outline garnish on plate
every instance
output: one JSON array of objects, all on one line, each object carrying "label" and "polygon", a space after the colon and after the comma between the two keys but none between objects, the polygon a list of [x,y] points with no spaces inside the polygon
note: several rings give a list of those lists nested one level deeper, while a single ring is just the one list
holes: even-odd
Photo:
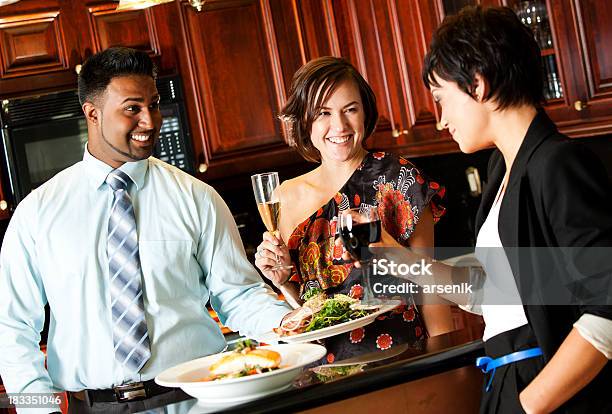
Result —
[{"label": "garnish on plate", "polygon": [[275,329],[275,332],[281,336],[288,336],[302,333],[315,331],[324,328],[353,320],[366,316],[371,312],[367,310],[357,309],[353,309],[354,305],[359,304],[359,300],[343,294],[337,294],[330,298],[322,291],[318,289],[312,289],[303,296],[306,300],[301,308],[295,310],[293,314],[285,318],[280,327]]}]

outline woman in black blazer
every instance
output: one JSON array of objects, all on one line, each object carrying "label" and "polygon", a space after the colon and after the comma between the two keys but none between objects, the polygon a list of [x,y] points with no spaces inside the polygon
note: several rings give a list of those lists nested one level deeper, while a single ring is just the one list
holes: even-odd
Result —
[{"label": "woman in black blazer", "polygon": [[[435,33],[424,67],[424,80],[442,109],[441,120],[463,151],[468,153],[493,145],[497,147],[490,160],[488,183],[477,218],[479,232],[487,219],[495,211],[498,225],[493,230],[503,247],[521,298],[527,323],[494,336],[484,343],[488,356],[494,359],[530,348],[542,354],[521,357],[515,362],[498,367],[489,390],[484,392],[482,412],[548,412],[558,409],[562,412],[612,412],[611,387],[612,367],[608,362],[612,332],[612,311],[610,292],[612,284],[612,258],[600,253],[612,245],[612,187],[604,168],[593,154],[561,134],[540,107],[542,88],[540,51],[531,33],[508,8],[466,8],[458,15],[447,18]],[[573,293],[566,306],[551,306],[555,301],[551,281]],[[549,249],[522,249],[545,246]]]},{"label": "woman in black blazer", "polygon": [[[543,86],[540,51],[531,33],[509,8],[468,7],[455,16],[447,17],[434,35],[423,69],[423,79],[441,108],[441,121],[465,153],[496,146],[489,164],[488,181],[477,218],[479,246],[498,246],[520,295],[520,304],[512,308],[515,322],[509,323],[500,312],[489,318],[496,332],[485,341],[486,358],[479,366],[488,371],[481,408],[485,413],[542,413],[555,411],[567,413],[589,413],[612,412],[612,366],[608,361],[612,353],[612,185],[601,163],[593,154],[560,133],[541,108]],[[457,271],[436,262],[432,267],[435,280],[459,280]],[[420,256],[402,249],[402,260],[415,260]],[[384,233],[381,243],[373,246],[395,246]]]}]

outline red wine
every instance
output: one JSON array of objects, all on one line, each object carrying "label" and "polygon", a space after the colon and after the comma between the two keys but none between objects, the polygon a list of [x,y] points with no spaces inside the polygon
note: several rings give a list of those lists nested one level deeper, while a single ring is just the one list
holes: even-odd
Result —
[{"label": "red wine", "polygon": [[351,230],[346,227],[342,227],[340,230],[340,235],[347,250],[352,256],[358,259],[362,259],[362,249],[367,248],[370,243],[374,243],[380,241],[381,235],[381,223],[379,219],[368,223],[353,224]]}]

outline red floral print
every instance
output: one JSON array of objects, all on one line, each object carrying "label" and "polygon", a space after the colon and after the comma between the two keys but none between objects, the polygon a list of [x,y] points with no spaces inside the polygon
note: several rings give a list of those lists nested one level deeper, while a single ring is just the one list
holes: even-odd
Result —
[{"label": "red floral print", "polygon": [[349,335],[350,341],[350,342],[354,344],[358,343],[362,341],[365,335],[365,329],[362,327],[352,330]]},{"label": "red floral print", "polygon": [[440,187],[442,188],[438,191],[438,195],[440,198],[444,198],[445,196],[446,188],[444,187]]},{"label": "red floral print", "polygon": [[317,243],[311,242],[304,248],[300,248],[300,256],[299,260],[302,273],[307,275],[313,273],[320,255],[320,249]]},{"label": "red floral print", "polygon": [[340,259],[342,256],[343,251],[343,247],[340,245],[334,245],[334,249],[333,254],[334,259]]},{"label": "red floral print", "polygon": [[403,313],[403,320],[407,322],[410,322],[414,321],[415,317],[415,311],[413,306],[412,305],[409,309],[404,312]]},{"label": "red floral print", "polygon": [[[426,175],[421,173],[408,159],[381,152],[367,155],[363,162],[343,187],[320,209],[313,209],[309,218],[299,225],[287,241],[292,259],[296,263],[297,273],[290,279],[298,284],[302,294],[307,287],[319,287],[324,290],[333,289],[330,293],[343,293],[363,300],[363,285],[360,281],[359,275],[352,265],[335,265],[335,259],[341,259],[343,248],[334,244],[339,211],[352,206],[358,207],[366,204],[378,207],[383,225],[400,243],[405,243],[415,227],[416,217],[420,216],[425,205],[430,205],[435,220],[444,213],[443,208],[437,206],[432,198],[444,193],[444,188],[439,184],[436,189],[432,188]],[[398,344],[414,340],[416,335],[422,338],[428,335],[416,308],[403,305],[381,316],[372,324],[337,337],[339,341],[330,341],[326,356],[327,364],[362,353],[366,349],[388,349]]]},{"label": "red floral print", "polygon": [[378,336],[376,340],[376,344],[377,348],[381,350],[385,350],[391,348],[393,341],[392,336],[386,333]]},{"label": "red floral print", "polygon": [[355,284],[350,288],[349,295],[349,296],[355,299],[361,299],[363,295],[363,287],[359,284]]},{"label": "red floral print", "polygon": [[405,310],[405,305],[400,305],[392,309],[391,313],[394,314],[402,314]]},{"label": "red floral print", "polygon": [[378,202],[378,212],[383,226],[395,239],[404,234],[412,232],[414,224],[414,215],[410,203],[406,200],[401,192],[394,189],[391,183],[379,186],[379,190],[376,195]]},{"label": "red floral print", "polygon": [[330,238],[330,224],[328,220],[324,218],[317,218],[312,225],[309,230],[309,239],[311,242],[315,242],[319,240],[324,240]]},{"label": "red floral print", "polygon": [[337,227],[338,223],[337,218],[334,218],[330,223],[330,234],[331,236],[335,236],[337,231]]},{"label": "red floral print", "polygon": [[305,234],[306,229],[310,223],[310,219],[307,219],[299,225],[297,227],[291,235],[287,241],[287,245],[290,250],[294,250],[298,248]]},{"label": "red floral print", "polygon": [[430,206],[435,224],[436,224],[445,213],[446,209],[443,207],[438,206],[436,203],[432,202],[431,201]]},{"label": "red floral print", "polygon": [[431,189],[438,190],[440,187],[441,186],[437,183],[433,181],[430,181],[429,186]]},{"label": "red floral print", "polygon": [[329,265],[327,268],[329,272],[330,278],[334,285],[337,285],[341,283],[345,280],[348,275],[348,271],[346,267],[343,265]]},{"label": "red floral print", "polygon": [[420,338],[421,337],[423,332],[422,333],[422,328],[420,326],[416,326],[415,329],[415,334],[416,338]]}]

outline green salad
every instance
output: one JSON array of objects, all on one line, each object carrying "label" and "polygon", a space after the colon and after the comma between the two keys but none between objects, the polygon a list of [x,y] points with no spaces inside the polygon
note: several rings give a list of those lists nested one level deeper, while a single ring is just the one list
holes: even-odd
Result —
[{"label": "green salad", "polygon": [[337,294],[330,298],[325,293],[319,289],[311,289],[305,294],[306,301],[303,306],[310,308],[313,312],[312,316],[309,322],[305,327],[304,332],[310,332],[366,316],[369,312],[362,310],[357,310],[351,309],[351,305],[358,303],[360,301],[344,294]]}]

